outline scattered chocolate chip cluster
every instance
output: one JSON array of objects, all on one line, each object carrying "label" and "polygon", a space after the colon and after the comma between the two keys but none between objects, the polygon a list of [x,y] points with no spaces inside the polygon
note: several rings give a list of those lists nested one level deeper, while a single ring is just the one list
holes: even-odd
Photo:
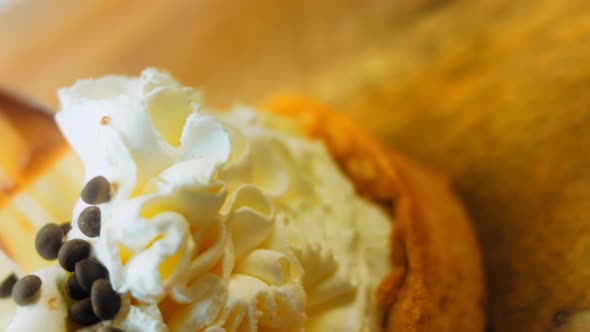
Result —
[{"label": "scattered chocolate chip cluster", "polygon": [[100,209],[95,205],[110,201],[111,197],[111,185],[107,179],[102,176],[97,176],[89,181],[83,189],[81,193],[81,197],[83,201],[91,205],[82,211],[78,219],[78,227],[85,235],[92,238],[100,235],[101,223],[101,214]]},{"label": "scattered chocolate chip cluster", "polygon": [[[112,287],[110,283],[107,269],[97,260],[90,257],[91,245],[88,241],[77,239],[66,241],[66,237],[71,228],[70,222],[60,225],[51,223],[43,226],[37,234],[35,241],[35,247],[39,255],[44,259],[51,260],[57,259],[60,266],[71,273],[67,280],[66,286],[68,294],[75,302],[68,309],[68,316],[71,321],[83,326],[88,326],[103,320],[112,320],[118,313],[121,307],[121,297]],[[78,226],[81,232],[87,236],[92,238],[100,235],[101,217],[100,209],[95,205],[111,201],[111,186],[106,178],[99,176],[89,181],[83,189],[81,195],[82,200],[91,205],[81,212],[78,219]],[[34,303],[39,295],[42,281],[37,275],[29,275],[17,280],[16,275],[12,274],[0,284],[0,297],[7,297],[11,296],[16,303],[21,306]],[[101,331],[121,331],[120,329],[105,326]]]}]

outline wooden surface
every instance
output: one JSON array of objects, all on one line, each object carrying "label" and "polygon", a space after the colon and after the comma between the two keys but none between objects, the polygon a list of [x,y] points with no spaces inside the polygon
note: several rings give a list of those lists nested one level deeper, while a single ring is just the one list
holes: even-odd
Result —
[{"label": "wooden surface", "polygon": [[590,324],[590,115],[590,3],[586,0],[478,0],[273,1],[269,0],[125,1],[24,0],[0,13],[0,85],[30,96],[51,107],[56,107],[55,89],[81,77],[111,73],[135,74],[148,65],[166,68],[185,83],[203,87],[211,104],[230,103],[237,100],[260,104],[273,95],[285,92],[300,92],[337,106],[371,131],[409,155],[450,173],[474,220],[484,251],[490,296],[490,331],[585,331]]}]

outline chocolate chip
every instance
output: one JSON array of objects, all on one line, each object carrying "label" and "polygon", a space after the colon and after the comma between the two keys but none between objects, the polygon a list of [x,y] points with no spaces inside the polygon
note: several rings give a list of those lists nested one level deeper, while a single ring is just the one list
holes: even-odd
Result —
[{"label": "chocolate chip", "polygon": [[105,279],[94,281],[91,292],[91,301],[94,312],[101,320],[110,320],[114,318],[120,310],[121,304],[121,298],[119,294],[113,290],[109,281]]},{"label": "chocolate chip", "polygon": [[101,176],[97,176],[92,179],[86,184],[81,193],[81,197],[83,201],[89,204],[99,204],[104,203],[110,201],[111,197],[111,186],[109,182],[105,177]]},{"label": "chocolate chip", "polygon": [[75,303],[68,308],[68,316],[70,320],[80,325],[84,326],[88,326],[98,322],[99,318],[94,314],[90,298],[88,298],[81,301]]},{"label": "chocolate chip", "polygon": [[124,330],[116,327],[110,326],[103,326],[97,331],[100,332],[124,332]]},{"label": "chocolate chip", "polygon": [[38,276],[34,275],[27,275],[16,282],[12,290],[12,297],[16,304],[21,306],[29,304],[35,302],[38,297],[39,291],[42,284],[42,280]]},{"label": "chocolate chip", "polygon": [[17,276],[13,273],[10,274],[10,275],[3,280],[0,284],[0,298],[7,298],[11,296],[13,287],[18,280]]},{"label": "chocolate chip", "polygon": [[71,298],[75,300],[81,300],[89,297],[89,293],[82,289],[77,280],[76,274],[72,274],[67,280],[67,287],[68,293]]},{"label": "chocolate chip", "polygon": [[99,208],[95,206],[89,206],[82,211],[78,219],[78,226],[81,231],[87,236],[91,238],[99,236],[100,232],[101,224],[101,213]]},{"label": "chocolate chip", "polygon": [[90,253],[90,245],[87,241],[79,239],[74,239],[64,243],[60,249],[58,253],[58,261],[61,266],[66,270],[70,272],[74,272],[76,263],[83,259],[88,258]]},{"label": "chocolate chip", "polygon": [[71,223],[72,222],[68,221],[61,224],[60,225],[64,234],[64,236],[68,236],[67,235],[71,229],[72,228]]},{"label": "chocolate chip", "polygon": [[83,290],[90,292],[93,284],[96,280],[108,278],[108,273],[105,267],[97,261],[93,259],[84,259],[76,263],[75,269],[75,273],[78,283]]},{"label": "chocolate chip", "polygon": [[43,258],[49,260],[53,260],[57,258],[59,249],[62,245],[64,238],[64,234],[62,228],[58,225],[54,223],[50,223],[43,226],[38,232],[36,236],[35,243],[35,247],[39,255]]}]

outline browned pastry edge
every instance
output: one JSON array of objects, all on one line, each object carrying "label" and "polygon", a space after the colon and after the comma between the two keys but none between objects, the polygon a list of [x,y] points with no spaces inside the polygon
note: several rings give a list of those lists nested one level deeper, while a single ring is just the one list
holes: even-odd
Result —
[{"label": "browned pastry edge", "polygon": [[[2,187],[0,191],[0,207],[13,195],[43,172],[46,168],[54,164],[67,149],[68,145],[55,124],[53,113],[41,106],[26,102],[22,99],[0,90],[0,114],[17,130],[20,139],[24,140],[24,149],[23,153],[28,153],[30,157],[26,161],[23,165],[18,177],[13,179],[14,183],[9,187]],[[10,144],[15,142],[8,142],[4,141],[0,144]]]},{"label": "browned pastry edge", "polygon": [[484,307],[485,301],[484,280],[479,246],[463,207],[452,192],[448,179],[437,172],[423,167],[380,144],[346,118],[326,107],[304,98],[287,96],[275,99],[267,106],[272,112],[287,116],[298,122],[309,135],[324,142],[342,169],[355,184],[358,192],[373,201],[389,205],[393,212],[396,223],[391,237],[392,255],[392,272],[385,278],[377,291],[379,302],[388,313],[384,323],[388,331],[412,331],[441,332],[482,331],[485,323]]}]

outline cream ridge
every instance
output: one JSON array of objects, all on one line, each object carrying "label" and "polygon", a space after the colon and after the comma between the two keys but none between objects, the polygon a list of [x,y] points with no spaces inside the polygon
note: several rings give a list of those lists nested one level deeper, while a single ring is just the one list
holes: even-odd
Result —
[{"label": "cream ridge", "polygon": [[86,182],[97,176],[104,176],[112,185],[112,200],[99,205],[102,215],[100,237],[88,238],[78,228],[76,220],[87,204],[80,199],[72,211],[72,228],[67,238],[80,238],[92,243],[92,255],[102,262],[108,270],[113,288],[131,299],[126,316],[110,322],[132,331],[141,327],[140,319],[149,311],[154,328],[175,331],[376,331],[383,315],[375,302],[375,288],[389,270],[389,237],[391,230],[391,216],[357,195],[351,182],[343,175],[322,143],[308,138],[286,119],[240,106],[224,112],[201,108],[200,95],[190,88],[183,87],[167,73],[154,69],[147,69],[138,77],[109,76],[94,80],[83,80],[58,92],[62,110],[56,115],[57,122],[68,142],[84,164]]}]

